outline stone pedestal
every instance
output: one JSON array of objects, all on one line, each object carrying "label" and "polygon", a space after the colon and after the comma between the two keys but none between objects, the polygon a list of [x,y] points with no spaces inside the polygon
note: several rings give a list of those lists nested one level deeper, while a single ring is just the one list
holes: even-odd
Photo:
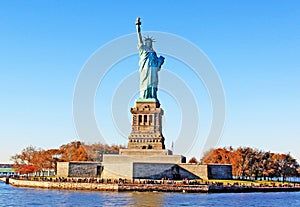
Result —
[{"label": "stone pedestal", "polygon": [[[140,175],[139,171],[134,172],[134,165],[138,163],[147,163],[148,165],[155,164],[159,164],[166,167],[161,168],[160,167],[161,171],[169,170],[170,164],[175,165],[180,163],[185,162],[185,157],[180,155],[153,154],[152,155],[148,154],[139,154],[144,150],[132,150],[132,154],[110,155],[107,154],[103,156],[103,162],[104,170],[101,177],[105,179],[120,179],[118,178],[134,180],[135,179],[134,175],[138,173]],[[143,172],[148,169],[150,170],[152,168],[146,168]],[[151,180],[151,177],[146,178]],[[153,151],[151,150],[145,150],[148,151]],[[162,149],[158,151],[163,151]],[[151,174],[150,172],[147,174]],[[157,172],[154,173],[157,174]]]},{"label": "stone pedestal", "polygon": [[156,99],[139,99],[135,101],[135,106],[130,110],[132,114],[132,129],[129,137],[127,149],[121,149],[118,155],[103,155],[103,162],[104,170],[101,176],[103,178],[116,179],[120,178],[133,180],[141,178],[149,179],[158,178],[160,179],[165,177],[166,172],[179,174],[173,170],[178,168],[176,164],[185,163],[187,159],[181,155],[173,155],[172,151],[165,149],[164,138],[162,131],[162,123],[163,109],[160,108],[160,102]]},{"label": "stone pedestal", "polygon": [[162,132],[162,123],[163,109],[160,108],[160,104],[158,100],[154,99],[138,99],[135,103],[135,107],[131,108],[132,118],[132,130],[129,136],[128,149],[132,149],[163,150],[165,149],[164,138]]}]

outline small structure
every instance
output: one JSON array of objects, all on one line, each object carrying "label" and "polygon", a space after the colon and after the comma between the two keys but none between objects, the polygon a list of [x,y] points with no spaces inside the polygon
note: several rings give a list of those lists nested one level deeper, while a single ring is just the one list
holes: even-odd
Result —
[{"label": "small structure", "polygon": [[8,164],[0,164],[0,176],[10,176],[15,175],[17,174],[13,168],[12,169],[12,165]]}]

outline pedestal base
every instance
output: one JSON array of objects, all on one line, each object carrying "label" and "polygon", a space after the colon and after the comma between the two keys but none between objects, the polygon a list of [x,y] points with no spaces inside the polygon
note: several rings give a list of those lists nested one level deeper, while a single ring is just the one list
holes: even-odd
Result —
[{"label": "pedestal base", "polygon": [[162,121],[163,111],[160,107],[159,102],[155,99],[138,99],[135,103],[135,107],[130,109],[133,117],[132,122],[132,128],[131,132],[129,136],[128,149],[138,149],[159,150],[165,150],[164,139],[162,132]]},{"label": "pedestal base", "polygon": [[[148,175],[152,169],[151,167],[147,168],[142,171],[139,169],[134,170],[134,165],[138,166],[140,162],[149,166],[160,166],[159,171],[165,171],[170,169],[170,166],[174,166],[178,164],[184,163],[186,160],[185,156],[177,155],[155,154],[151,154],[146,151],[150,150],[123,150],[119,153],[124,153],[126,154],[115,155],[111,155],[105,154],[103,157],[103,162],[104,170],[101,177],[105,179],[119,179],[119,178],[132,180],[136,178],[141,176],[146,170]],[[160,153],[168,153],[168,150],[160,150]],[[152,179],[149,176],[148,179]]]}]

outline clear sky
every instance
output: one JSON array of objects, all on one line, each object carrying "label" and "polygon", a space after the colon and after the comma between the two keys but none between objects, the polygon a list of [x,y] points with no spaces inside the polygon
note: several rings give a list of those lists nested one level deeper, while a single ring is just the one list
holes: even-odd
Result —
[{"label": "clear sky", "polygon": [[[107,43],[121,36],[134,33],[136,16],[142,17],[142,30],[167,32],[178,35],[193,43],[205,53],[214,65],[222,82],[226,97],[226,119],[223,134],[217,146],[249,146],[268,151],[290,153],[299,160],[300,156],[300,7],[299,1],[157,1],[67,1],[4,1],[0,1],[0,92],[1,96],[0,107],[0,162],[10,162],[10,156],[30,145],[43,148],[54,148],[74,140],[81,140],[76,133],[73,120],[72,105],[75,84],[82,68],[92,54]],[[110,71],[99,87],[95,100],[95,111],[97,122],[108,142],[126,144],[126,138],[114,127],[111,116],[111,102],[105,100],[110,100],[119,82],[138,69],[138,54],[116,64]],[[185,81],[195,97],[199,107],[201,123],[198,140],[187,155],[200,157],[201,140],[209,128],[210,114],[209,97],[203,85],[200,90],[195,90],[196,85],[202,85],[201,81],[195,79],[192,73],[181,72],[187,66],[166,54],[165,70],[170,69]],[[170,94],[161,90],[159,95],[165,111],[165,134],[167,147],[171,147],[171,142],[175,141],[180,127],[180,113],[184,113]],[[133,98],[128,105],[128,121],[130,117],[129,107],[133,105]]]}]

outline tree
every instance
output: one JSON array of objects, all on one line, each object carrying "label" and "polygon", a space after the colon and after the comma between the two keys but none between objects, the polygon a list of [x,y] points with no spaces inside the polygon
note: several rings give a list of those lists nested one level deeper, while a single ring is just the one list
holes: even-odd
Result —
[{"label": "tree", "polygon": [[216,164],[231,164],[232,154],[232,152],[226,148],[218,148],[216,149],[212,149],[205,153],[201,160],[201,162],[205,163]]},{"label": "tree", "polygon": [[27,174],[27,175],[29,174],[37,171],[36,167],[32,165],[23,165],[21,166],[20,166],[17,168],[19,173],[22,174]]},{"label": "tree", "polygon": [[30,146],[22,150],[21,154],[15,154],[15,155],[11,157],[11,159],[15,164],[20,165],[26,165],[30,164],[34,155],[37,151],[36,147]]},{"label": "tree", "polygon": [[11,157],[11,159],[14,163],[14,167],[15,171],[22,174],[26,174],[31,173],[37,171],[36,166],[32,165],[32,160],[34,156],[34,155],[37,151],[35,147],[31,146],[29,146],[22,150],[21,154],[15,154],[15,155]]},{"label": "tree", "polygon": [[61,161],[89,161],[91,160],[87,153],[86,152],[82,143],[78,141],[75,141],[68,144],[60,146],[59,152],[61,153]]},{"label": "tree", "polygon": [[101,144],[97,144],[87,145],[78,141],[73,141],[73,142],[60,146],[59,149],[51,149],[47,150],[37,149],[33,146],[25,147],[20,154],[16,154],[10,158],[14,163],[14,167],[16,171],[22,174],[26,174],[44,170],[47,169],[52,169],[56,168],[57,162],[62,161],[100,161],[100,153],[104,153],[117,154],[121,148],[125,148],[121,145],[112,145],[112,146]]},{"label": "tree", "polygon": [[197,159],[194,157],[192,157],[189,161],[188,163],[198,163]]},{"label": "tree", "polygon": [[297,167],[298,169],[299,165],[293,157],[292,158],[290,154],[274,154],[274,156],[273,157],[275,166],[277,167],[278,175],[282,177],[282,181],[285,182],[286,178],[286,177],[297,176],[298,176]]},{"label": "tree", "polygon": [[297,161],[288,154],[279,154],[268,152],[266,152],[248,147],[240,147],[235,150],[231,147],[227,148],[222,148],[212,149],[204,154],[203,158],[201,159],[202,163],[213,164],[232,164],[232,171],[234,176],[243,178],[251,178],[258,179],[258,177],[262,177],[265,179],[270,177],[272,178],[281,176],[284,181],[287,177],[294,176],[298,175],[297,169],[299,165],[298,165]]}]

